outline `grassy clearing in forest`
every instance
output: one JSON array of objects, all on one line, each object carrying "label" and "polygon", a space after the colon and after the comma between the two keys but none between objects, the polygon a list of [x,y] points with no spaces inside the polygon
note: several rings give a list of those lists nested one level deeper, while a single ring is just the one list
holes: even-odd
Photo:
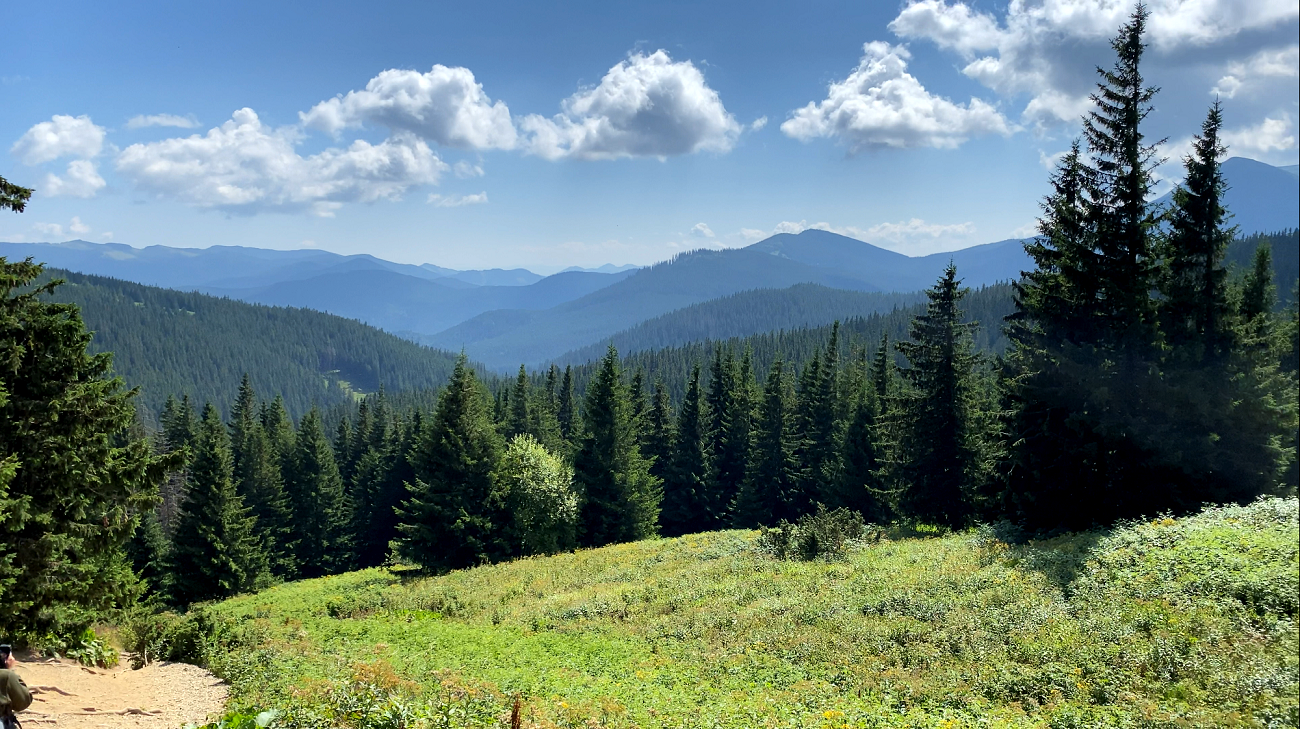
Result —
[{"label": "grassy clearing in forest", "polygon": [[1008,545],[987,532],[890,538],[855,549],[840,562],[782,562],[757,552],[754,532],[734,531],[634,543],[420,578],[373,570],[290,584],[218,604],[210,610],[233,627],[226,637],[237,649],[211,654],[212,667],[232,681],[234,707],[283,709],[281,726],[507,726],[513,696],[522,696],[523,726],[574,727],[1297,726],[1299,605],[1297,499],[1291,498],[1209,510],[1187,519],[1165,519],[1023,545]]}]

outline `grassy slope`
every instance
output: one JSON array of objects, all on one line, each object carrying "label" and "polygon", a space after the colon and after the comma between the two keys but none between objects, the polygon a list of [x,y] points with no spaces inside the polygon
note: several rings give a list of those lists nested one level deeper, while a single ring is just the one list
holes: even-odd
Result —
[{"label": "grassy slope", "polygon": [[248,649],[218,655],[215,668],[233,680],[236,705],[293,707],[283,723],[382,726],[404,712],[465,712],[448,726],[495,726],[514,692],[526,695],[526,726],[693,727],[1062,726],[1297,725],[1297,595],[1300,579],[1296,499],[1206,511],[1200,515],[1014,547],[980,533],[890,539],[861,548],[841,563],[780,563],[755,552],[753,532],[726,532],[643,542],[475,569],[430,579],[405,580],[378,570],[291,584],[221,603],[215,611],[236,621]]}]

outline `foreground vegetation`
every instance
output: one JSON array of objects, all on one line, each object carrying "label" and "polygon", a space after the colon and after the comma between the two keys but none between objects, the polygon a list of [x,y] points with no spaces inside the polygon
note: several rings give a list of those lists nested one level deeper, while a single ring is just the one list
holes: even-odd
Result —
[{"label": "foreground vegetation", "polygon": [[1114,529],[1022,544],[1007,543],[990,529],[950,534],[875,534],[839,560],[781,561],[761,551],[755,532],[731,531],[633,543],[490,566],[420,580],[380,569],[279,586],[218,604],[202,613],[212,635],[206,658],[233,683],[235,709],[279,709],[278,726],[497,726],[506,723],[517,695],[524,727],[1287,726],[1297,724],[1298,503],[1295,498],[1265,500],[1247,507],[1215,507],[1191,517],[1137,522]]}]

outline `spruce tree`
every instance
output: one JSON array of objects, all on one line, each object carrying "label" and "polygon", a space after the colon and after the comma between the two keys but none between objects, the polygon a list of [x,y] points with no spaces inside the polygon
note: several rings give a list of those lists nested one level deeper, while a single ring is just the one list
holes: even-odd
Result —
[{"label": "spruce tree", "polygon": [[775,525],[780,519],[795,520],[802,512],[803,504],[800,498],[794,439],[790,422],[790,401],[789,386],[784,374],[782,360],[778,357],[773,363],[767,378],[755,428],[751,458],[746,480],[733,510],[733,524],[738,527],[750,528],[762,525]]},{"label": "spruce tree", "polygon": [[400,508],[398,554],[436,572],[506,559],[518,552],[511,540],[504,493],[498,489],[493,478],[504,447],[489,415],[487,395],[462,354],[458,360],[451,380],[440,398],[434,414],[411,453],[414,480],[408,485],[409,497]]},{"label": "spruce tree", "polygon": [[[170,591],[170,577],[167,564],[169,548],[169,544],[161,526],[157,511],[153,509],[145,509],[138,516],[134,531],[126,546],[126,555],[135,571],[151,595],[162,597]],[[4,567],[0,566],[0,575]]]},{"label": "spruce tree", "polygon": [[230,429],[233,461],[233,476],[238,492],[255,519],[255,530],[272,573],[277,576],[288,577],[295,574],[295,565],[289,500],[284,488],[281,458],[272,445],[260,418],[256,395],[246,373],[241,385],[238,397],[231,411]]},{"label": "spruce tree", "polygon": [[123,606],[132,599],[137,584],[122,550],[135,528],[134,515],[154,507],[165,472],[179,465],[177,458],[155,455],[149,443],[133,435],[135,391],[125,389],[121,380],[111,377],[111,354],[89,354],[90,337],[75,306],[49,301],[59,282],[35,284],[43,269],[29,261],[11,263],[0,257],[0,389],[7,395],[0,407],[0,463],[6,463],[7,495],[0,495],[0,502],[8,502],[0,535],[0,566],[7,560],[16,579],[4,592],[4,609],[0,611],[0,634],[38,633],[57,628],[64,618]]},{"label": "spruce tree", "polygon": [[700,385],[700,369],[697,363],[692,371],[676,425],[676,433],[670,466],[665,475],[662,486],[663,497],[659,520],[662,532],[666,537],[706,531],[715,527],[714,507],[708,481],[709,468],[703,429],[705,416]]},{"label": "spruce tree", "polygon": [[348,514],[342,481],[335,462],[333,448],[323,429],[319,413],[314,407],[301,419],[294,441],[294,447],[285,472],[285,488],[291,507],[291,526],[295,543],[294,556],[298,572],[302,577],[316,577],[344,570],[349,566],[349,546],[346,539]]},{"label": "spruce tree", "polygon": [[597,546],[646,538],[655,534],[662,496],[661,482],[649,473],[649,464],[640,453],[621,376],[617,351],[611,345],[587,391],[583,412],[583,427],[574,457],[575,485],[583,501],[579,526],[579,541],[586,546]]},{"label": "spruce tree", "polygon": [[971,332],[975,325],[962,323],[961,300],[968,292],[961,287],[951,262],[936,286],[926,292],[929,302],[926,312],[913,320],[909,341],[898,342],[897,349],[907,358],[909,366],[899,372],[907,386],[900,400],[900,462],[897,476],[902,483],[899,507],[903,514],[916,520],[959,528],[968,524],[973,515],[975,496],[982,484],[979,439],[973,382],[975,362]]},{"label": "spruce tree", "polygon": [[577,435],[574,431],[577,416],[574,389],[572,367],[566,365],[560,390],[557,411],[557,417],[563,438],[571,443],[577,442]]},{"label": "spruce tree", "polygon": [[185,495],[188,476],[188,464],[193,456],[193,447],[198,431],[198,419],[188,395],[177,401],[174,396],[169,396],[160,415],[161,439],[159,450],[163,453],[172,454],[179,459],[176,468],[170,471],[160,488],[159,518],[165,537],[174,532],[176,518]]},{"label": "spruce tree", "polygon": [[643,430],[642,451],[646,459],[650,461],[650,473],[663,482],[672,464],[672,455],[676,438],[671,401],[666,389],[660,380],[655,381],[653,398],[647,416],[646,424]]},{"label": "spruce tree", "polygon": [[709,417],[707,430],[707,451],[710,465],[707,487],[712,529],[730,522],[730,510],[744,481],[749,446],[748,437],[749,422],[737,364],[730,350],[724,355],[720,346],[715,348],[714,360],[711,366],[707,406]]},{"label": "spruce tree", "polygon": [[1228,213],[1221,202],[1226,187],[1219,160],[1227,150],[1219,140],[1223,120],[1220,105],[1216,99],[1202,125],[1201,134],[1193,140],[1193,152],[1185,160],[1186,179],[1173,192],[1173,204],[1169,218],[1169,231],[1164,243],[1165,270],[1162,279],[1161,324],[1166,340],[1179,360],[1189,363],[1219,364],[1232,345],[1226,270],[1223,265],[1224,254],[1236,231],[1225,225]]},{"label": "spruce tree", "polygon": [[409,495],[407,484],[416,480],[410,457],[420,439],[424,422],[417,411],[410,422],[399,421],[383,429],[386,441],[378,447],[372,446],[359,463],[353,490],[353,512],[352,531],[358,567],[372,567],[384,564],[390,553],[390,544],[398,538],[398,509]]},{"label": "spruce tree", "polygon": [[237,492],[233,479],[233,463],[227,431],[215,407],[210,402],[204,407],[195,448],[188,493],[181,510],[169,557],[173,601],[181,605],[226,597],[260,587],[267,582],[266,561],[254,532],[255,520]]},{"label": "spruce tree", "polygon": [[531,387],[525,367],[521,363],[514,387],[510,395],[507,424],[505,433],[507,440],[521,434],[539,435],[531,430],[532,420],[530,413],[529,403],[531,392]]}]

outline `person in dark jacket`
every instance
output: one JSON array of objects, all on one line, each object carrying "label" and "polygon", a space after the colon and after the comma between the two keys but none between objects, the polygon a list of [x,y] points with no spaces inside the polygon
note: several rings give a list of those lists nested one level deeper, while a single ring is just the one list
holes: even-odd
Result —
[{"label": "person in dark jacket", "polygon": [[0,646],[0,727],[7,729],[18,726],[17,720],[14,713],[28,708],[32,702],[32,697],[28,689],[14,669],[16,665],[16,660],[13,656],[11,646]]}]

